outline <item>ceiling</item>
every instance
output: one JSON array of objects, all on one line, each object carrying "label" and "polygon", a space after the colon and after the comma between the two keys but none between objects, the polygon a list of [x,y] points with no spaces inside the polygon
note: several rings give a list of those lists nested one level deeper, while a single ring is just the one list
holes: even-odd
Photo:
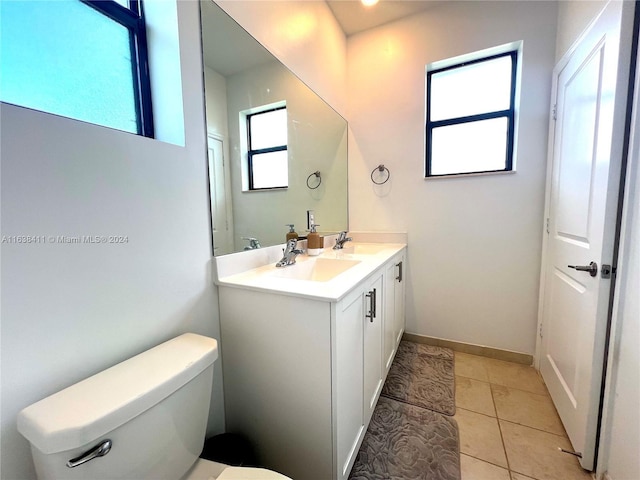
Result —
[{"label": "ceiling", "polygon": [[[272,55],[224,13],[215,3],[208,0],[200,0],[203,29],[202,35],[204,63],[213,68],[223,76],[228,76],[243,70],[275,60]],[[440,4],[447,0],[380,0],[378,4],[365,8],[359,0],[325,0],[344,32],[348,36],[411,15]],[[233,45],[235,48],[220,48],[221,45]]]},{"label": "ceiling", "polygon": [[370,7],[366,7],[358,0],[326,0],[326,1],[345,34],[349,36],[357,33],[422,11],[444,2],[437,0],[381,0],[375,5]]}]

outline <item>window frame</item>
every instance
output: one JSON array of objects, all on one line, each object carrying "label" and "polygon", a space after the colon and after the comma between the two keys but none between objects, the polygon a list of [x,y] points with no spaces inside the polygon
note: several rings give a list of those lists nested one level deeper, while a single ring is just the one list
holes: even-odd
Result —
[{"label": "window frame", "polygon": [[246,115],[247,147],[248,182],[248,191],[278,190],[287,189],[289,185],[284,186],[256,188],[254,186],[253,157],[256,155],[281,151],[288,151],[288,137],[287,140],[287,144],[264,148],[255,150],[251,148],[251,118],[255,116],[281,110],[286,110],[288,106],[283,105],[263,110],[253,112]]},{"label": "window frame", "polygon": [[128,29],[130,37],[131,59],[131,65],[134,82],[133,86],[137,121],[137,134],[145,137],[154,138],[154,129],[151,86],[149,71],[148,48],[144,11],[142,0],[129,0],[129,9],[114,0],[79,0],[83,3]]},{"label": "window frame", "polygon": [[[444,67],[427,70],[426,89],[426,113],[425,134],[426,144],[425,167],[425,178],[439,178],[508,172],[513,171],[513,162],[515,138],[516,97],[519,51],[516,47],[507,51],[449,65]],[[453,117],[436,121],[431,121],[431,75],[446,71],[493,60],[507,56],[511,56],[511,74],[510,107],[504,110],[500,110],[460,117]],[[507,118],[508,127],[507,132],[505,168],[497,170],[480,170],[469,172],[438,174],[431,174],[432,140],[433,128],[477,122],[497,118]]]}]

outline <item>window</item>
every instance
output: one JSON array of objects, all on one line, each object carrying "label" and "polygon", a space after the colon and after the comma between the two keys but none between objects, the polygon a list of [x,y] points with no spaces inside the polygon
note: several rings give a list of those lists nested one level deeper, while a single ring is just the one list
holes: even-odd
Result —
[{"label": "window", "polygon": [[247,115],[248,155],[249,190],[256,190],[288,187],[287,114],[286,107],[279,107]]},{"label": "window", "polygon": [[439,68],[427,69],[426,162],[426,177],[434,177],[476,173],[511,171],[513,167],[513,154],[515,123],[515,102],[517,59],[517,50]]},{"label": "window", "polygon": [[63,0],[59,1],[20,1],[2,2],[1,33],[2,55],[0,59],[1,78],[0,83],[0,100],[9,103],[146,136],[153,137],[153,126],[150,83],[148,73],[146,31],[142,3],[138,0]]}]

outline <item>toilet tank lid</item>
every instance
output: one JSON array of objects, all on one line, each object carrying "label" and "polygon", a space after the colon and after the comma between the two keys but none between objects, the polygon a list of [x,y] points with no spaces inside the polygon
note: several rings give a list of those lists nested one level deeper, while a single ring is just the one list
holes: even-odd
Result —
[{"label": "toilet tank lid", "polygon": [[76,448],[96,440],[157,404],[201,373],[215,361],[218,355],[217,343],[214,339],[188,332],[129,359],[50,396],[24,409],[18,414],[17,427],[21,434],[43,453],[50,454]]}]

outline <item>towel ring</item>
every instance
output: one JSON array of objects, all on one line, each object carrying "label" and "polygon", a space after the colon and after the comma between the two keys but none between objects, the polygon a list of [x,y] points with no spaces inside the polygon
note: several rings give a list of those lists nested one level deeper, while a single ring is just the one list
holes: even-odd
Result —
[{"label": "towel ring", "polygon": [[[379,185],[385,184],[390,178],[390,173],[389,169],[382,164],[380,164],[380,165],[372,170],[371,175],[371,179],[374,184]],[[387,173],[387,177],[384,181],[380,182],[375,181],[373,177],[376,170],[380,172],[382,172],[386,171]]]},{"label": "towel ring", "polygon": [[[316,189],[321,185],[322,181],[320,170],[315,172],[311,173],[308,177],[306,181],[307,187],[310,189]],[[311,177],[315,176],[318,180],[318,184],[314,187],[310,186],[309,182],[311,178]]]}]

